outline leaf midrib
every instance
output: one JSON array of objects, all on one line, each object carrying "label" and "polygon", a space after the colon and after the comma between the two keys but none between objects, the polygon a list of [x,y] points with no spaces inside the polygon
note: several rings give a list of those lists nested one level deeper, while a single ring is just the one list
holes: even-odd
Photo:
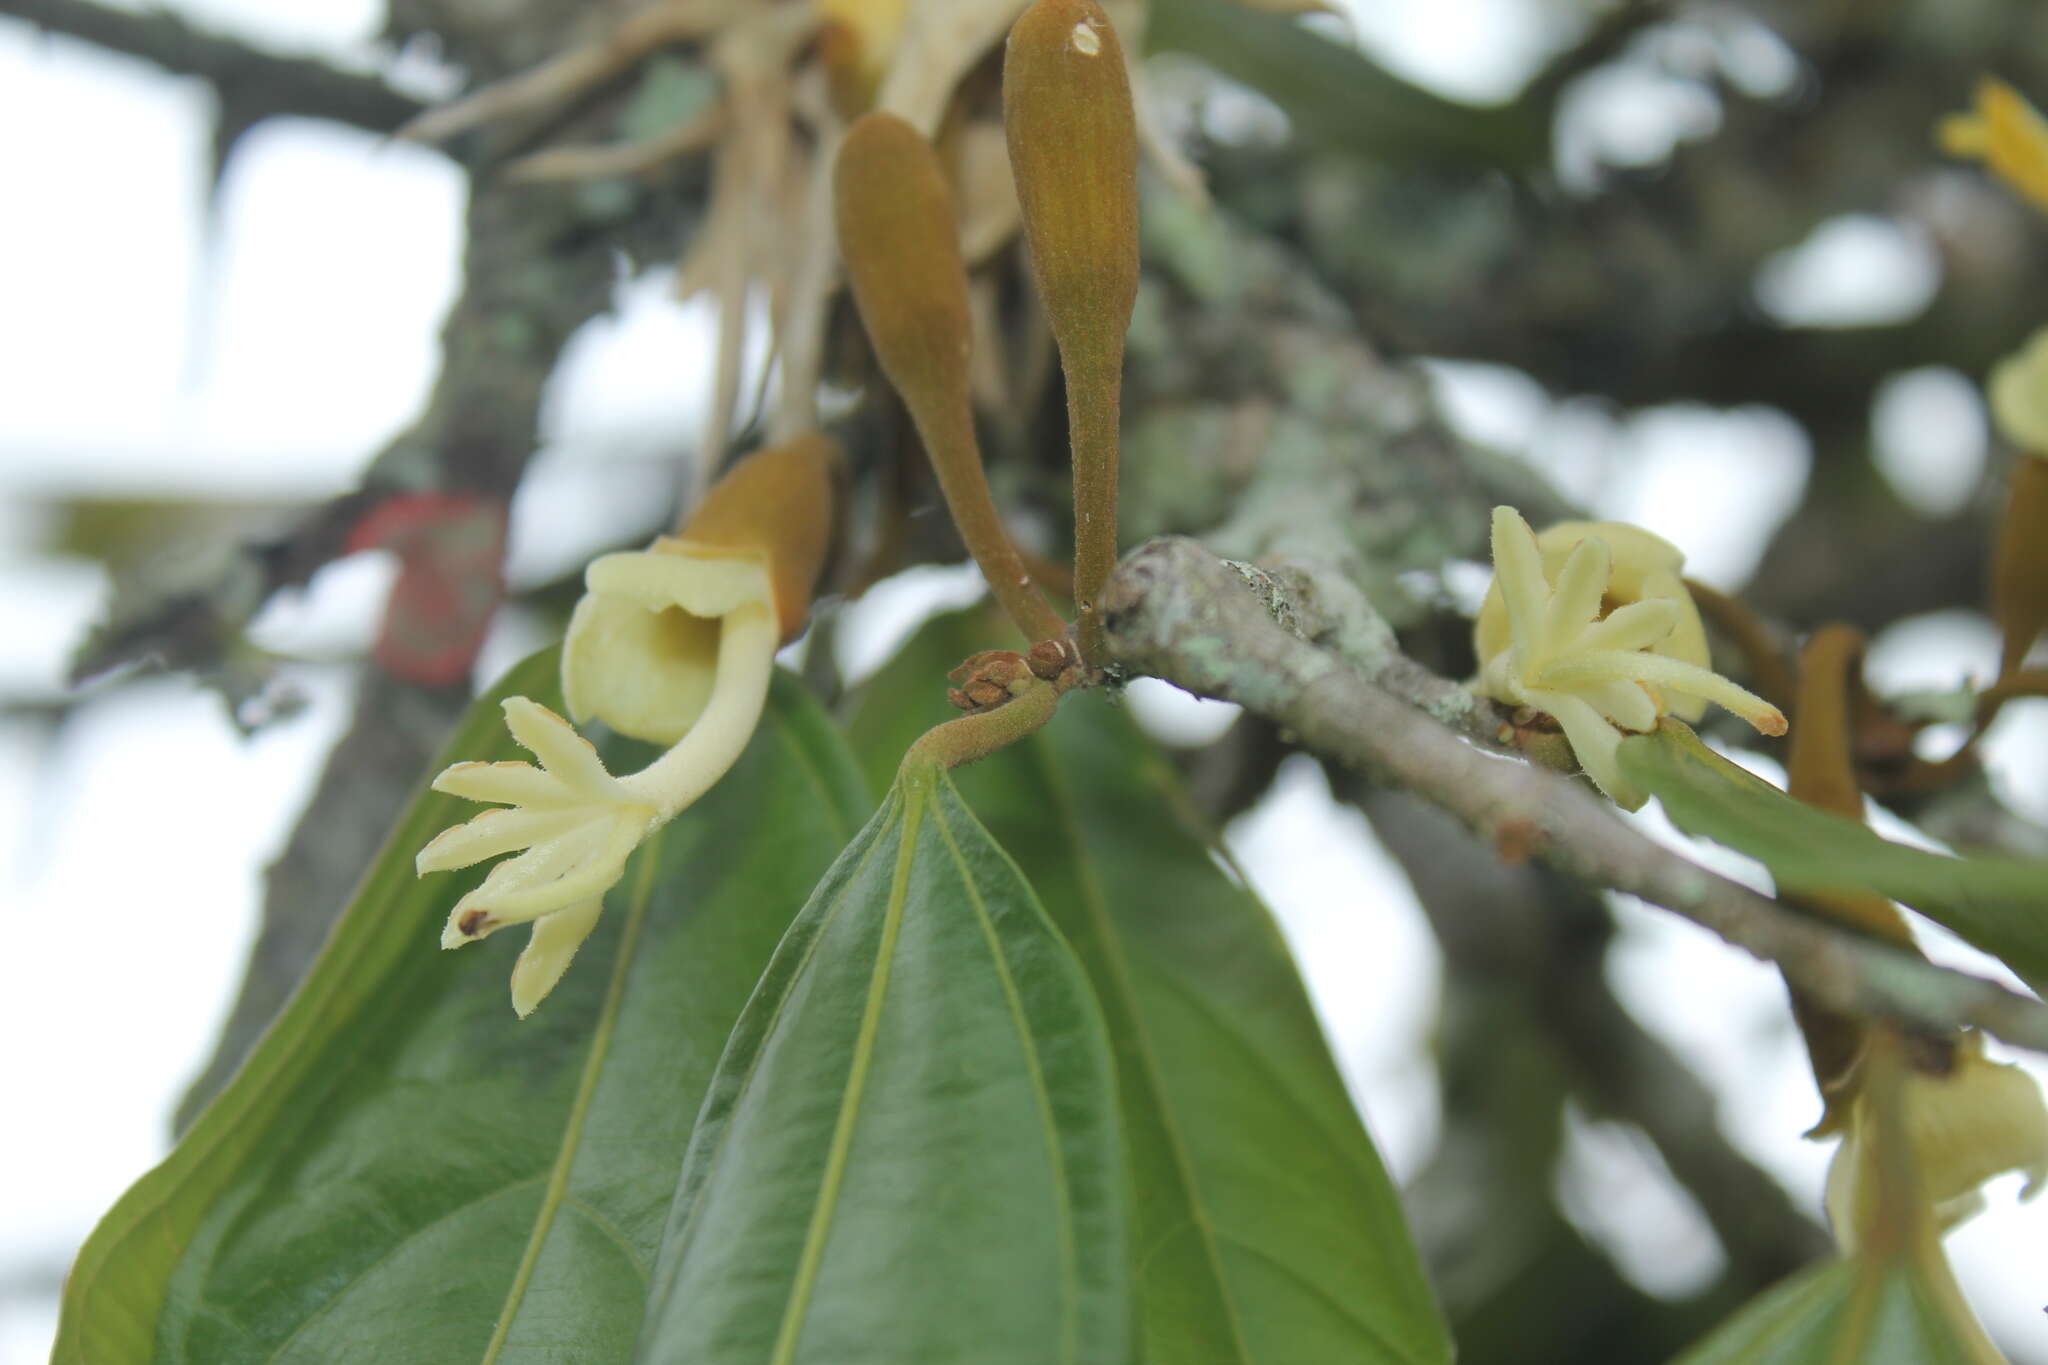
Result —
[{"label": "leaf midrib", "polygon": [[1255,1359],[1246,1339],[1235,1291],[1224,1272],[1218,1235],[1194,1172],[1193,1161],[1166,1093],[1149,1025],[1138,1005],[1137,995],[1120,938],[1108,913],[1106,898],[1096,876],[1083,832],[1074,821],[1072,795],[1040,740],[1022,746],[1054,799],[1045,804],[1055,813],[1061,835],[1068,844],[1082,892],[1082,905],[1096,926],[1096,936],[1123,999],[1125,1011],[1130,1021],[1136,1050],[1142,1058],[1157,1103],[1161,1126],[1183,1185],[1187,1189],[1190,1220],[1197,1229],[1237,1358],[1248,1363]]},{"label": "leaf midrib", "polygon": [[970,900],[989,949],[1025,1061],[1039,1115],[1056,1197],[1055,1208],[1063,1279],[1067,1288],[1062,1301],[1062,1358],[1071,1361],[1079,1359],[1079,1268],[1070,1184],[1036,1040],[1031,1031],[1019,993],[1005,957],[991,915],[940,804],[935,806],[933,819]]},{"label": "leaf midrib", "polygon": [[565,1128],[563,1138],[529,1240],[479,1365],[494,1365],[504,1348],[558,1212],[567,1195],[583,1131],[602,1075],[625,991],[668,830],[664,827],[648,838],[640,854],[640,865],[611,977]]},{"label": "leaf midrib", "polygon": [[798,1266],[771,1355],[771,1365],[789,1365],[796,1348],[836,1208],[850,1152],[853,1131],[862,1102],[907,897],[908,878],[928,791],[915,787],[905,795],[902,834],[874,966],[825,1169]]}]

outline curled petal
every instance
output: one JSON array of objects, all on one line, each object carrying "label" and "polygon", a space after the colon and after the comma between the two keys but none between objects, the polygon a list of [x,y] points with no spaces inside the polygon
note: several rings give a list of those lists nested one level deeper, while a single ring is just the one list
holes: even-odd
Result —
[{"label": "curled petal", "polygon": [[700,718],[687,734],[649,768],[620,780],[620,788],[656,811],[659,819],[667,820],[701,796],[732,766],[748,743],[762,713],[772,675],[779,631],[772,608],[765,603],[745,605],[728,614],[720,637],[716,684]]}]

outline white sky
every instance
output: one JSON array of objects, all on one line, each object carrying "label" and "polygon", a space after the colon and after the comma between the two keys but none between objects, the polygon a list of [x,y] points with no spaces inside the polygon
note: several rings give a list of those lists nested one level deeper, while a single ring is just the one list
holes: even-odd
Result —
[{"label": "white sky", "polygon": [[[212,245],[199,223],[209,99],[199,86],[0,20],[0,177],[21,210],[0,218],[0,572],[0,687],[50,689],[102,592],[96,571],[36,554],[39,500],[104,490],[310,497],[340,490],[419,405],[434,364],[434,335],[452,288],[464,186],[439,157],[319,124],[279,124],[248,140],[229,176]],[[251,935],[260,868],[277,850],[349,703],[341,674],[316,664],[294,670],[306,714],[243,743],[195,687],[164,679],[87,712],[53,747],[0,722],[0,918],[15,968],[0,1001],[0,1089],[21,1121],[0,1130],[0,1365],[46,1357],[54,1300],[9,1292],[10,1282],[59,1262],[116,1194],[162,1154],[169,1107],[208,1051]],[[1280,913],[1354,1090],[1398,1175],[1414,1172],[1435,1136],[1436,1096],[1427,1053],[1437,954],[1407,888],[1356,813],[1333,806],[1314,766],[1298,761],[1231,835],[1254,880]],[[1803,485],[1809,455],[1798,429],[1775,412],[1674,408],[1621,416],[1489,366],[1444,366],[1438,373],[1454,418],[1479,437],[1526,455],[1603,514],[1639,520],[1679,543],[1706,578],[1738,586]],[[704,318],[674,307],[656,279],[623,288],[619,313],[583,335],[548,415],[545,457],[515,516],[514,571],[526,579],[563,571],[672,476],[658,462],[703,401],[673,377],[701,371]],[[1816,1104],[1773,974],[1662,912],[1627,905],[1611,975],[1625,1002],[1729,1098],[1722,1119],[1735,1140],[1812,1206],[1826,1150],[1797,1140]],[[1561,1180],[1569,1205],[1649,1288],[1683,1293],[1715,1268],[1701,1225],[1626,1131],[1578,1122]],[[1350,13],[1362,41],[1404,73],[1476,99],[1504,97],[1554,41],[1534,0],[1357,0]],[[1984,457],[1983,415],[1966,378],[1930,368],[1888,387],[1880,432],[1883,467],[1905,495],[1935,511],[1966,494]],[[1588,89],[1567,113],[1579,169],[1655,158],[1714,122],[1680,63],[1663,53],[1655,68]],[[1918,246],[1879,221],[1831,224],[1758,283],[1760,301],[1785,316],[1826,323],[1913,305],[1910,292],[1874,301],[1857,284],[1879,261],[1910,274]],[[1949,1247],[1980,1310],[2003,1333],[2048,1352],[2037,1251],[2048,1235],[2048,1205],[2018,1210],[2004,1192]],[[376,0],[181,0],[174,7],[275,44],[371,65]],[[389,567],[369,559],[337,568],[264,618],[264,639],[274,647],[325,655],[368,639]],[[1987,673],[1984,622],[1966,618],[1910,623],[1875,656],[1927,687]],[[2034,714],[2001,727],[1999,778],[2048,815],[2048,719]],[[1715,60],[1765,91],[1791,79],[1766,34],[1723,33]],[[1217,716],[1159,687],[1134,703],[1169,733],[1215,727]],[[943,574],[923,576],[877,618],[958,590]],[[491,651],[503,663],[524,638],[514,622]]]}]

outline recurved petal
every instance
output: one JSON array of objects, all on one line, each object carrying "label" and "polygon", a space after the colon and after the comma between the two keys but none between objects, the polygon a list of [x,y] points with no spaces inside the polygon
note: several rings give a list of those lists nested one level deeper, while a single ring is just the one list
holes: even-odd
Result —
[{"label": "recurved petal", "polygon": [[617,799],[617,789],[595,748],[566,721],[547,708],[522,696],[507,697],[503,703],[507,725],[514,738],[540,761],[548,775],[573,792],[588,799],[607,802]]},{"label": "recurved petal", "polygon": [[652,612],[678,607],[697,617],[720,617],[747,602],[774,602],[766,549],[745,552],[723,547],[697,547],[686,541],[663,540],[650,551],[614,553],[594,560],[585,572],[585,585],[590,593],[625,598]]},{"label": "recurved petal", "polygon": [[515,963],[510,983],[513,1006],[518,1017],[525,1018],[553,989],[596,924],[603,907],[603,896],[595,896],[535,920],[530,941]]},{"label": "recurved petal", "polygon": [[528,847],[566,833],[589,818],[587,809],[555,807],[532,810],[498,808],[485,811],[466,822],[443,831],[416,854],[416,871],[420,874],[464,868],[492,857]]}]

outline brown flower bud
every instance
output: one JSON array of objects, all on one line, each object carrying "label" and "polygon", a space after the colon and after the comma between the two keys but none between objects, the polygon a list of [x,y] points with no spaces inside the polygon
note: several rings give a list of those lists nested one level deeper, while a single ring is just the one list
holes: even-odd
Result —
[{"label": "brown flower bud", "polygon": [[1114,565],[1116,545],[1118,422],[1124,344],[1138,285],[1135,118],[1124,57],[1115,31],[1096,0],[1038,0],[1017,21],[1008,41],[1004,70],[1004,123],[1032,265],[1065,373],[1074,470],[1075,586],[1083,654],[1095,662],[1103,646],[1095,602]]},{"label": "brown flower bud", "polygon": [[1038,0],[1018,20],[1008,40],[1004,68],[1004,123],[1034,272],[1066,369],[1120,364],[1138,282],[1135,121],[1127,71],[1117,35],[1096,0]]},{"label": "brown flower bud", "polygon": [[834,537],[839,482],[843,475],[843,455],[836,442],[820,434],[810,433],[752,453],[738,461],[711,488],[678,533],[684,545],[721,549],[758,549],[768,554],[778,619],[786,640],[801,632]]}]

